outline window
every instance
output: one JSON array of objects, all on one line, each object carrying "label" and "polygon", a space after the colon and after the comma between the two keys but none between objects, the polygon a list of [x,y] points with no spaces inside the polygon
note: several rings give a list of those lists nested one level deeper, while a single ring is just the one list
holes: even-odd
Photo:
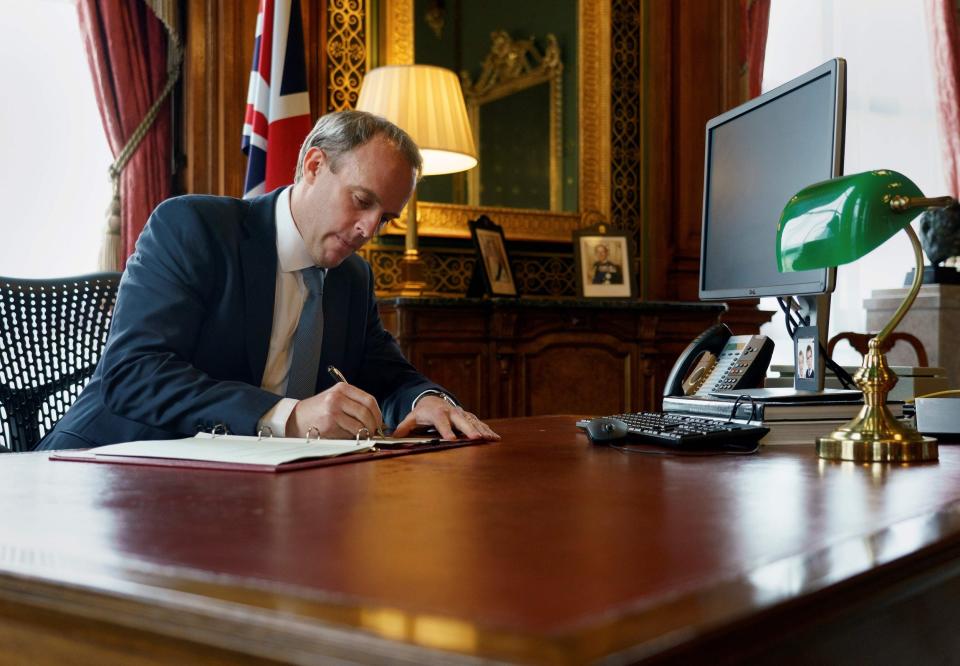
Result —
[{"label": "window", "polygon": [[105,225],[105,213],[112,194],[107,169],[112,160],[94,96],[90,72],[80,35],[76,6],[72,0],[0,0],[0,7],[7,29],[0,43],[0,62],[4,62],[5,96],[0,109],[0,143],[4,148],[4,158],[0,163],[0,187],[5,205],[0,223],[0,275],[19,277],[48,277],[89,273],[97,270],[99,248]]},{"label": "window", "polygon": [[[878,168],[890,168],[910,177],[928,197],[947,193],[942,166],[933,84],[933,66],[923,3],[911,0],[772,0],[762,90],[769,90],[837,55],[847,60],[847,105],[844,173],[850,174]],[[906,273],[913,265],[913,252],[905,234],[898,234],[862,260],[840,267],[831,306],[830,335],[843,331],[866,332],[864,301],[876,289],[902,287]],[[761,331],[776,340],[774,363],[792,363],[792,346],[783,325],[783,318],[774,299],[762,299],[761,308],[777,310],[776,318]],[[842,365],[860,365],[860,355],[845,345],[838,345],[834,358]]]}]

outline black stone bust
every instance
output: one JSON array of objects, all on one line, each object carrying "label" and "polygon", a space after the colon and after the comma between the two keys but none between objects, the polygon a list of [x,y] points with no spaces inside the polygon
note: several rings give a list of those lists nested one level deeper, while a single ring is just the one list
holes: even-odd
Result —
[{"label": "black stone bust", "polygon": [[[944,208],[931,208],[924,212],[919,223],[919,236],[924,252],[932,265],[924,268],[924,283],[946,283],[955,284],[960,283],[960,272],[956,267],[940,265],[948,258],[960,256],[960,203],[954,203]],[[906,275],[905,286],[911,284],[913,279],[913,269]]]}]

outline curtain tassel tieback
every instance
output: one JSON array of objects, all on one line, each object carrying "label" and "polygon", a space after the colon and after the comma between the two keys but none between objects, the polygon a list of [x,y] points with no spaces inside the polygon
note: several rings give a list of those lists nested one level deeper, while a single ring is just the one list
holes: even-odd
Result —
[{"label": "curtain tassel tieback", "polygon": [[122,217],[120,179],[123,170],[153,124],[163,103],[171,93],[179,77],[183,54],[179,39],[172,27],[171,16],[167,15],[165,6],[159,9],[148,3],[161,20],[168,33],[168,56],[167,79],[164,87],[109,168],[109,173],[113,186],[113,198],[106,212],[107,223],[100,253],[100,271],[119,271],[121,262],[121,223]]}]

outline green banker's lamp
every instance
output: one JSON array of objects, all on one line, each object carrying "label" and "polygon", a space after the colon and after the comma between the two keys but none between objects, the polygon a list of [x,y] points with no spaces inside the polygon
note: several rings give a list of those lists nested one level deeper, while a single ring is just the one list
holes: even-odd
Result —
[{"label": "green banker's lamp", "polygon": [[808,186],[792,197],[782,212],[777,232],[777,262],[781,272],[833,267],[857,260],[870,252],[902,229],[910,238],[916,261],[913,283],[907,295],[888,323],[869,343],[869,350],[854,378],[864,397],[864,407],[856,417],[832,433],[817,439],[817,454],[824,459],[863,462],[915,462],[936,460],[939,456],[936,440],[922,435],[893,417],[886,405],[886,397],[897,381],[881,350],[884,341],[900,322],[913,303],[922,284],[923,258],[920,243],[910,224],[914,216],[906,212],[912,209],[951,205],[951,197],[926,198],[915,184],[903,175],[889,170],[876,170],[829,180]]}]

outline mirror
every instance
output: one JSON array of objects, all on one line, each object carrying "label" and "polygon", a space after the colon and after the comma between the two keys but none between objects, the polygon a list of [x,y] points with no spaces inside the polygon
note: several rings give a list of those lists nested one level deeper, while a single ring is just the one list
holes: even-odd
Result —
[{"label": "mirror", "polygon": [[[483,62],[479,77],[474,82],[468,69],[461,72],[461,84],[473,133],[479,150],[479,166],[466,172],[466,203],[472,206],[504,206],[558,211],[564,208],[575,209],[575,200],[564,206],[563,185],[562,65],[558,42],[553,34],[546,34],[546,49],[541,53],[533,38],[513,40],[506,31],[498,30],[491,34],[491,47]],[[571,185],[576,181],[572,173],[568,180]],[[575,189],[571,187],[571,199],[575,198]]]},{"label": "mirror", "polygon": [[[491,50],[491,32],[504,31],[513,45],[532,39],[532,45],[545,60],[550,47],[546,34],[556,35],[563,79],[554,93],[548,80],[500,98],[477,102],[477,119],[482,143],[487,128],[496,130],[498,118],[516,116],[516,107],[542,109],[534,127],[550,142],[550,96],[555,93],[560,99],[557,120],[561,128],[558,145],[530,155],[526,170],[535,170],[540,186],[526,182],[518,185],[520,197],[488,200],[484,195],[483,166],[473,169],[479,172],[441,186],[423,180],[418,191],[419,234],[423,236],[469,238],[467,221],[485,213],[504,229],[507,239],[570,242],[573,230],[610,217],[610,119],[609,108],[610,88],[610,0],[561,0],[551,3],[519,3],[502,0],[393,0],[380,6],[380,64],[405,64],[415,62],[445,66],[458,72],[468,70],[478,86],[483,79],[481,63]],[[445,62],[437,62],[438,55],[426,56],[435,41],[450,51]],[[386,233],[403,233],[403,221],[389,225]],[[551,180],[551,156],[559,154]],[[533,199],[530,189],[546,189]],[[479,180],[468,187],[467,177]],[[485,160],[495,168],[497,160]],[[481,144],[481,165],[485,163]]]}]

